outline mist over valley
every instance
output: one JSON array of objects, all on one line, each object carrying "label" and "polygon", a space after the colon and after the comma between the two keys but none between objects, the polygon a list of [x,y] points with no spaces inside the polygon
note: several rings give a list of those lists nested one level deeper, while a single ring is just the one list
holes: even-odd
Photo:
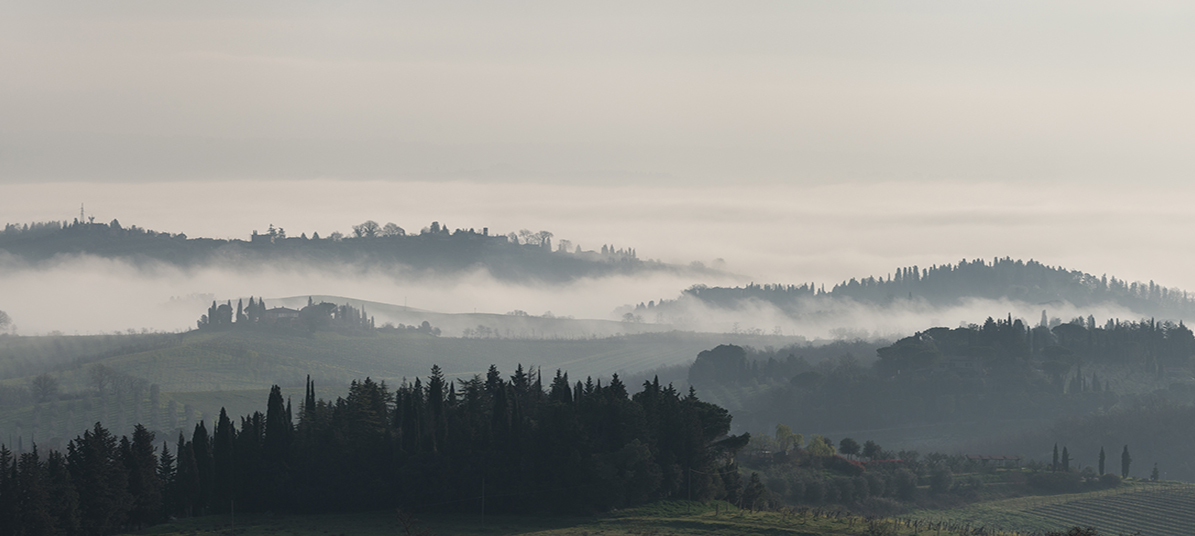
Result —
[{"label": "mist over valley", "polygon": [[1195,519],[1195,279],[1190,228],[1195,225],[1190,5],[1178,3],[517,2],[170,3],[130,0],[101,3],[0,2],[0,536],[458,535],[1189,536]]}]

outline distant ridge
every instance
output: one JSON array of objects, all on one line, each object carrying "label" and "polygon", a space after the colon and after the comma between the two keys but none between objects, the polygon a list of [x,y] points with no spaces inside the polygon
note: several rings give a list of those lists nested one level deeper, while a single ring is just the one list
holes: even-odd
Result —
[{"label": "distant ridge", "polygon": [[[931,305],[944,306],[956,305],[967,299],[1005,299],[1035,304],[1066,302],[1078,307],[1113,304],[1145,317],[1176,319],[1195,317],[1195,299],[1184,290],[1164,287],[1153,283],[1130,282],[1105,275],[1097,276],[1080,271],[1048,266],[1034,260],[1024,261],[1006,257],[994,259],[989,263],[981,259],[922,268],[915,266],[898,268],[886,276],[847,280],[827,290],[808,283],[798,285],[772,284],[751,284],[741,287],[709,287],[698,285],[685,290],[681,298],[694,298],[710,306],[733,309],[750,300],[764,301],[792,314],[800,300],[817,297],[846,298],[862,303],[887,304],[901,299],[922,300]],[[658,306],[668,307],[676,304],[677,300],[664,300]]]},{"label": "distant ridge", "polygon": [[254,231],[248,240],[198,238],[122,225],[116,219],[109,223],[75,222],[54,221],[20,225],[8,223],[0,233],[0,258],[35,265],[55,261],[65,255],[91,255],[134,262],[157,261],[188,268],[215,265],[242,267],[268,262],[332,268],[345,265],[410,274],[444,275],[483,269],[499,280],[558,283],[584,278],[652,271],[716,272],[708,269],[678,266],[639,258],[634,248],[603,245],[597,250],[584,250],[566,240],[558,240],[554,249],[552,232],[523,230],[506,234],[490,234],[489,229],[451,229],[436,222],[412,235],[393,223],[382,226],[370,220],[355,226],[349,236],[337,232],[322,238],[316,233],[296,237],[272,226],[263,235]]}]

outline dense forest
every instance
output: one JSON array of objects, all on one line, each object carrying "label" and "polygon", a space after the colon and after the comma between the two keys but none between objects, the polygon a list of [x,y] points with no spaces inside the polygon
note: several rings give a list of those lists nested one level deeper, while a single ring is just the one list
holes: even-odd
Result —
[{"label": "dense forest", "polygon": [[752,502],[766,491],[757,478],[743,484],[733,455],[749,442],[749,435],[729,436],[731,417],[725,409],[651,381],[632,397],[616,376],[605,386],[599,381],[572,382],[559,370],[546,387],[541,374],[520,369],[506,379],[492,366],[486,375],[451,383],[435,366],[429,378],[405,382],[392,392],[384,382],[354,381],[347,395],[334,401],[316,400],[313,382],[295,412],[276,386],[270,393],[265,411],[241,418],[239,426],[223,410],[211,430],[201,421],[188,438],[180,434],[172,446],[138,424],[131,437],[117,438],[99,423],[69,443],[64,452],[31,449],[17,453],[0,446],[0,535],[82,534],[99,535],[144,527],[174,516],[263,511],[338,512],[398,507],[413,511],[550,512],[594,512],[669,497]]},{"label": "dense forest", "polygon": [[[732,288],[697,285],[685,291],[680,299],[691,298],[714,307],[733,309],[750,300],[769,303],[794,316],[799,316],[802,301],[812,298],[844,298],[862,303],[882,305],[902,300],[923,300],[932,305],[956,305],[968,298],[1004,299],[1034,303],[1065,302],[1081,307],[1112,303],[1140,315],[1173,319],[1188,318],[1195,313],[1195,297],[1182,290],[1163,287],[1151,281],[1147,283],[1133,282],[1045,265],[1036,261],[1013,260],[1007,257],[989,262],[980,259],[924,268],[916,266],[899,268],[884,277],[851,278],[828,289],[812,283],[796,285],[774,284],[753,284]],[[666,319],[669,309],[677,306],[679,299],[637,305],[636,313],[663,313]]]},{"label": "dense forest", "polygon": [[334,232],[322,238],[318,232],[296,236],[271,225],[265,233],[252,232],[248,240],[199,238],[123,225],[117,220],[98,224],[90,219],[84,221],[7,224],[0,234],[0,250],[28,263],[48,262],[62,255],[85,254],[138,262],[153,260],[186,267],[213,264],[250,265],[269,261],[319,266],[346,263],[385,269],[400,267],[441,274],[483,268],[499,279],[515,281],[534,280],[558,282],[579,278],[648,270],[671,270],[680,268],[639,258],[634,248],[603,245],[597,250],[585,250],[565,239],[553,242],[554,234],[548,231],[533,232],[525,229],[507,234],[491,234],[489,229],[451,229],[437,221],[413,234],[392,223],[381,225],[371,220],[354,226],[349,234]]},{"label": "dense forest", "polygon": [[[1020,431],[1043,429],[1059,419],[1130,410],[1142,405],[1191,404],[1195,390],[1191,377],[1191,360],[1195,353],[1195,337],[1185,325],[1147,320],[1133,322],[1111,321],[1100,327],[1093,318],[1078,318],[1051,328],[1046,325],[1031,326],[1011,317],[960,328],[932,328],[876,350],[876,359],[868,364],[853,355],[810,364],[800,346],[764,352],[726,344],[701,353],[688,371],[689,382],[734,412],[743,430],[767,430],[778,424],[814,431],[927,430],[934,425],[949,425],[957,429],[983,422],[974,434],[1000,434],[997,425]],[[1188,464],[1168,460],[1179,478],[1195,478]]]}]

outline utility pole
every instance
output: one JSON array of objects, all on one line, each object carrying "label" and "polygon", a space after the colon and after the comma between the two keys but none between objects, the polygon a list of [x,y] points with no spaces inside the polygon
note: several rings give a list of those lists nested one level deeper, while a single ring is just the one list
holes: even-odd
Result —
[{"label": "utility pole", "polygon": [[482,478],[481,501],[481,512],[482,522],[484,525],[485,513],[485,478],[483,474]]}]

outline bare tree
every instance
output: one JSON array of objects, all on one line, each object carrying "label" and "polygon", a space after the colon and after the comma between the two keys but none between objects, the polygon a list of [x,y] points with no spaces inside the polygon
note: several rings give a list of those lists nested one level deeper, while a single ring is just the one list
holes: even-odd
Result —
[{"label": "bare tree", "polygon": [[389,221],[381,230],[381,236],[405,236],[406,234],[405,230],[394,223]]},{"label": "bare tree", "polygon": [[57,380],[48,373],[43,373],[32,380],[30,385],[31,391],[35,399],[39,404],[53,400],[58,395],[59,385]]},{"label": "bare tree", "polygon": [[376,221],[368,220],[360,224],[353,226],[353,231],[358,238],[372,238],[377,237],[382,228]]},{"label": "bare tree", "polygon": [[12,323],[11,317],[4,311],[0,309],[0,331],[6,330]]},{"label": "bare tree", "polygon": [[102,397],[106,395],[112,383],[112,370],[101,364],[96,364],[91,367],[88,374],[89,382],[96,390],[98,394]]}]

